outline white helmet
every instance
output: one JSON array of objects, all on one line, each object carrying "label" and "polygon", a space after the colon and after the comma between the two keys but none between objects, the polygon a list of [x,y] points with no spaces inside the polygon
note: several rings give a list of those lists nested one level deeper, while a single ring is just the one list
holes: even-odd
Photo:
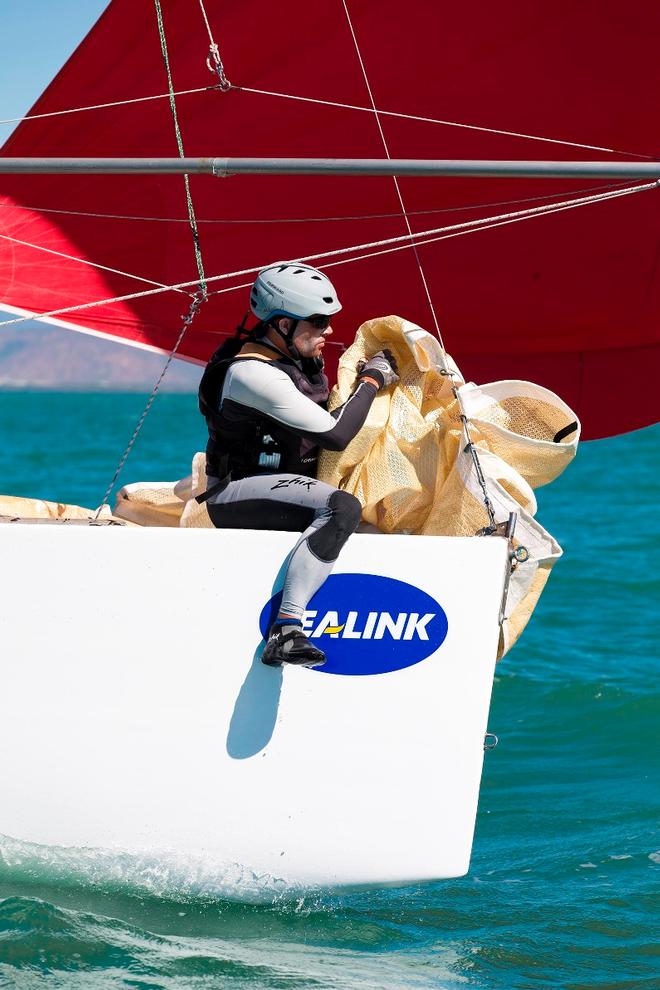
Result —
[{"label": "white helmet", "polygon": [[278,315],[304,320],[313,315],[333,315],[341,310],[336,291],[328,278],[321,272],[310,266],[285,262],[278,262],[260,271],[252,288],[250,299],[252,312],[259,320],[266,322]]}]

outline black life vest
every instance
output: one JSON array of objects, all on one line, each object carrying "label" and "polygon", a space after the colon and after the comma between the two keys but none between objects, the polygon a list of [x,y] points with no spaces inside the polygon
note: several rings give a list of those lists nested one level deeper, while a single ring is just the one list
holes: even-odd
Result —
[{"label": "black life vest", "polygon": [[206,474],[222,481],[229,475],[235,480],[251,475],[269,473],[291,473],[315,477],[318,448],[315,444],[254,410],[220,407],[220,398],[227,370],[234,361],[258,360],[265,361],[287,374],[297,389],[310,400],[326,408],[329,393],[328,382],[321,359],[303,359],[298,363],[262,341],[248,341],[237,354],[228,357],[226,348],[220,347],[211,358],[202,377],[199,388],[199,408],[206,420],[209,432],[209,439],[206,450],[207,459]]}]

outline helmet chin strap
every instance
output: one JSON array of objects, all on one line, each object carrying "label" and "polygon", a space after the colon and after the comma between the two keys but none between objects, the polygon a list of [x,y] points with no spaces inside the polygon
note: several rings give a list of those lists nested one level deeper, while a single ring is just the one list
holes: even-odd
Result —
[{"label": "helmet chin strap", "polygon": [[297,361],[302,360],[302,356],[293,343],[293,337],[300,321],[294,318],[291,328],[285,332],[281,330],[277,322],[273,321],[271,325],[278,335],[282,338],[289,353]]}]

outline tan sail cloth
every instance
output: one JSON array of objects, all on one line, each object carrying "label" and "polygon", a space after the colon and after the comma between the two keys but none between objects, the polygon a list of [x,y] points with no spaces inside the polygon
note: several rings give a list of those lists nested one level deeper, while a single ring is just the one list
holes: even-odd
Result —
[{"label": "tan sail cloth", "polygon": [[0,495],[0,520],[4,522],[75,522],[93,521],[107,523],[118,523],[123,521],[112,515],[109,506],[105,505],[100,511],[79,506],[58,502],[4,495]]},{"label": "tan sail cloth", "polygon": [[[353,390],[359,362],[388,346],[396,357],[400,373],[399,385],[378,393],[363,429],[343,452],[322,452],[317,477],[354,494],[363,505],[363,518],[383,532],[428,535],[473,535],[490,522],[471,457],[466,451],[459,405],[453,394],[439,342],[422,329],[395,316],[368,321],[359,328],[355,342],[341,357],[337,384],[330,397],[330,410],[346,401]],[[511,578],[500,646],[501,656],[515,643],[531,614],[554,562],[562,553],[560,546],[533,518],[537,507],[533,489],[556,478],[575,455],[580,427],[574,412],[553,393],[529,382],[509,381],[484,385],[462,384],[460,394],[487,483],[487,489],[498,522],[506,521],[511,510],[519,513],[514,543],[525,546],[531,555],[528,562],[518,565]],[[577,427],[561,440],[554,437],[574,422]],[[461,375],[449,357],[448,366],[458,381]]]},{"label": "tan sail cloth", "polygon": [[214,528],[208,513],[206,502],[198,503],[195,496],[202,494],[207,490],[206,461],[206,456],[203,452],[199,452],[193,457],[191,481],[192,497],[187,502],[179,524],[185,528]]},{"label": "tan sail cloth", "polygon": [[114,512],[115,516],[143,526],[179,527],[182,513],[192,493],[192,478],[189,476],[177,482],[139,482],[124,486],[117,494]]},{"label": "tan sail cloth", "polygon": [[144,526],[153,526],[191,528],[214,528],[209,516],[205,503],[199,504],[194,497],[205,492],[207,488],[207,481],[205,468],[206,454],[198,451],[193,458],[191,475],[177,482],[140,482],[127,485],[118,492],[114,511],[116,516]]}]

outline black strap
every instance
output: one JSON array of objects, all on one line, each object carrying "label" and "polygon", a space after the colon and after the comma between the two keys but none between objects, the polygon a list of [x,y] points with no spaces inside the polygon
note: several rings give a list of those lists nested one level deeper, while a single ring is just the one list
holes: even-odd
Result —
[{"label": "black strap", "polygon": [[232,474],[230,471],[226,476],[208,489],[203,493],[195,497],[195,501],[199,504],[202,504],[215,495],[220,493],[225,489],[232,479]]},{"label": "black strap", "polygon": [[574,422],[570,423],[557,432],[553,439],[553,442],[558,443],[568,436],[572,433],[576,431],[578,427],[577,421],[572,421]]}]

